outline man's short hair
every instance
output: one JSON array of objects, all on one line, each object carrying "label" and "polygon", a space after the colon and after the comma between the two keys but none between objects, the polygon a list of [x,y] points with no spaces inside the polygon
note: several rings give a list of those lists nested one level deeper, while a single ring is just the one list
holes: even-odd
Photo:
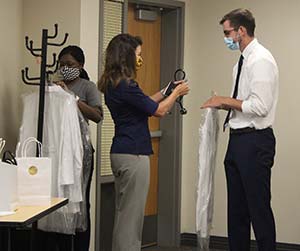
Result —
[{"label": "man's short hair", "polygon": [[249,36],[252,37],[254,36],[254,31],[256,26],[255,23],[255,19],[250,11],[246,9],[238,8],[240,9],[236,9],[228,13],[220,20],[219,24],[223,25],[222,24],[227,20],[230,21],[230,25],[236,30],[241,26],[245,27]]}]

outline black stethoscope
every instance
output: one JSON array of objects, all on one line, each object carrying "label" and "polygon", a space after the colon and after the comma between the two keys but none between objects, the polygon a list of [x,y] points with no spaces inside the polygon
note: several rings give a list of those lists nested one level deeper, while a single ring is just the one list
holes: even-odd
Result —
[{"label": "black stethoscope", "polygon": [[[185,71],[181,69],[177,69],[174,74],[174,81],[178,81],[185,80],[186,75]],[[181,96],[177,98],[176,102],[179,104],[180,108],[180,114],[183,115],[187,114],[187,110],[183,107],[183,96]]]}]

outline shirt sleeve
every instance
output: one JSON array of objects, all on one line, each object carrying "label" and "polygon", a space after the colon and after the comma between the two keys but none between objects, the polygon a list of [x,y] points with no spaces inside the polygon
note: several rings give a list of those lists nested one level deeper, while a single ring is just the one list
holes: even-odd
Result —
[{"label": "shirt sleeve", "polygon": [[101,107],[100,94],[99,90],[98,90],[96,85],[92,82],[89,82],[88,86],[87,84],[86,99],[87,104],[93,107]]},{"label": "shirt sleeve", "polygon": [[123,81],[120,83],[122,90],[122,97],[123,101],[133,106],[139,110],[146,113],[146,114],[150,116],[154,114],[158,107],[158,103],[157,103],[148,96],[143,93],[136,82],[132,81],[129,83],[125,83],[127,82]]},{"label": "shirt sleeve", "polygon": [[248,114],[254,114],[258,116],[263,117],[267,116],[272,106],[275,95],[276,76],[277,76],[276,72],[276,68],[272,62],[266,59],[262,59],[254,63],[249,70],[250,74],[249,76],[249,80],[251,88],[250,95],[243,101],[242,106],[242,112]]}]

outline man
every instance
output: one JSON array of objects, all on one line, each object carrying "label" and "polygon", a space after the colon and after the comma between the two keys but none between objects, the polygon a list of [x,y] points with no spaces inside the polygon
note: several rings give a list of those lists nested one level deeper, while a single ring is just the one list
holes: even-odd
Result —
[{"label": "man", "polygon": [[271,207],[271,168],[273,164],[275,152],[275,139],[272,128],[278,96],[278,69],[272,54],[260,44],[254,36],[255,20],[251,12],[245,9],[236,9],[225,15],[219,23],[223,26],[224,40],[228,48],[241,51],[241,57],[233,69],[234,87],[231,97],[213,96],[203,104],[201,108],[211,107],[220,109],[229,110],[224,123],[224,130],[229,125],[230,135],[228,147],[224,162],[227,182],[228,202],[228,232],[230,251],[250,251],[250,224],[252,224],[257,242],[259,251],[275,251],[276,238],[274,217]]}]

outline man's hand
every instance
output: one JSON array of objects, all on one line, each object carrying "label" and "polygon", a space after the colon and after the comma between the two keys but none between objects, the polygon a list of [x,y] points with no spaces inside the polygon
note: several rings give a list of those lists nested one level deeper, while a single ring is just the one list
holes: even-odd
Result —
[{"label": "man's hand", "polygon": [[201,109],[208,108],[213,108],[226,110],[233,109],[240,111],[242,111],[242,100],[240,100],[228,97],[218,96],[213,96],[205,102],[201,107]]},{"label": "man's hand", "polygon": [[201,109],[208,108],[224,109],[226,110],[225,106],[225,102],[224,102],[226,98],[221,96],[211,96],[213,97],[209,98],[206,102],[202,104]]}]

